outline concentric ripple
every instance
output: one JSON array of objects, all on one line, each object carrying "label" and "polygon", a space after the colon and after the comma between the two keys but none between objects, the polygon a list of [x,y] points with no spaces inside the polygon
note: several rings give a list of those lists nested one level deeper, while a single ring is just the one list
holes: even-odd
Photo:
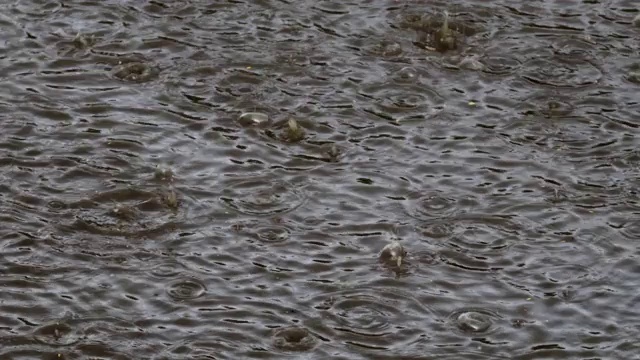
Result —
[{"label": "concentric ripple", "polygon": [[411,195],[405,209],[408,215],[419,220],[429,220],[447,218],[455,215],[464,212],[465,208],[460,201],[452,197],[446,196],[438,192],[420,193],[416,192]]},{"label": "concentric ripple", "polygon": [[567,88],[575,88],[589,85],[597,83],[603,75],[600,69],[589,61],[585,60],[577,60],[570,62],[563,61],[557,57],[544,58],[542,57],[537,57],[527,61],[524,65],[523,77],[527,80],[535,84]]},{"label": "concentric ripple", "polygon": [[497,75],[508,75],[513,73],[517,71],[521,68],[522,64],[520,61],[515,58],[504,55],[490,55],[482,58],[480,62],[485,65],[483,71],[490,74]]},{"label": "concentric ripple", "polygon": [[633,220],[624,224],[624,226],[620,229],[620,233],[625,237],[628,239],[634,240],[640,238],[640,221],[638,220]]},{"label": "concentric ripple", "polygon": [[228,207],[244,215],[265,216],[287,213],[305,204],[306,198],[302,190],[291,184],[282,181],[276,183],[259,180],[252,180],[240,181],[226,188],[223,193],[224,195],[219,199]]},{"label": "concentric ripple", "polygon": [[541,114],[546,117],[550,118],[555,117],[565,117],[571,115],[575,108],[574,104],[575,100],[560,94],[551,94],[544,92],[528,96],[520,104],[518,108],[525,114]]},{"label": "concentric ripple", "polygon": [[333,308],[338,316],[339,323],[343,326],[337,329],[343,329],[352,332],[357,332],[362,335],[368,336],[375,335],[383,335],[385,330],[390,327],[389,318],[393,317],[395,311],[393,307],[385,304],[379,303],[375,297],[364,295],[346,297],[336,303]]},{"label": "concentric ripple", "polygon": [[386,83],[375,82],[363,87],[360,91],[360,95],[367,99],[366,104],[366,111],[384,119],[395,120],[398,116],[423,115],[443,106],[444,100],[436,90],[425,84],[419,84],[411,83],[416,76],[412,68],[405,68],[405,70],[400,70],[400,73],[394,75],[395,81],[406,82],[402,89],[395,90],[391,90],[386,87]]},{"label": "concentric ripple", "polygon": [[178,279],[173,281],[168,284],[166,289],[167,293],[172,299],[177,300],[189,300],[197,298],[205,294],[207,290],[204,284],[199,280],[192,278],[186,279]]},{"label": "concentric ripple", "polygon": [[381,349],[402,339],[406,340],[424,331],[423,327],[413,327],[407,322],[432,316],[431,311],[415,299],[412,295],[396,289],[387,289],[364,288],[360,289],[350,289],[326,294],[313,298],[308,306],[323,312],[323,324],[352,343],[365,347]]},{"label": "concentric ripple", "polygon": [[169,278],[174,277],[178,275],[185,270],[184,265],[174,261],[169,262],[165,262],[157,265],[150,270],[150,272],[154,277],[161,278]]},{"label": "concentric ripple", "polygon": [[564,265],[560,265],[553,267],[547,267],[543,274],[549,282],[566,285],[585,285],[594,280],[593,270],[584,266],[576,264],[568,264]]},{"label": "concentric ripple", "polygon": [[278,226],[273,225],[269,226],[263,226],[259,227],[255,230],[255,234],[258,240],[265,243],[279,243],[284,242],[288,240],[290,236],[290,230],[283,226]]},{"label": "concentric ripple", "polygon": [[519,236],[516,230],[508,229],[508,224],[505,225],[506,220],[503,220],[503,224],[495,224],[499,220],[492,218],[487,218],[484,223],[479,220],[469,221],[461,221],[456,224],[454,231],[448,242],[449,248],[442,251],[442,255],[446,258],[446,262],[451,265],[471,270],[476,270],[485,271],[489,269],[493,269],[500,268],[509,264],[509,257],[504,255],[508,252],[511,245],[519,241]]},{"label": "concentric ripple", "polygon": [[585,289],[598,285],[606,275],[606,269],[601,267],[595,266],[588,267],[578,264],[567,263],[555,265],[548,263],[562,261],[561,259],[549,259],[546,264],[538,264],[537,268],[532,266],[527,271],[530,275],[527,280],[522,279],[518,281],[518,288],[523,289],[532,294],[541,298],[546,297],[555,296],[567,300],[575,299],[579,295],[586,295]]}]

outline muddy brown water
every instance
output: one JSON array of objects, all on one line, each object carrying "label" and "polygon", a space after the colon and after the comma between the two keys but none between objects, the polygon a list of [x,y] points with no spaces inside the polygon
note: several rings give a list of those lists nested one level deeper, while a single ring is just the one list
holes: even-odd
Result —
[{"label": "muddy brown water", "polygon": [[[0,178],[0,359],[638,359],[640,334],[639,193],[640,62],[638,4],[632,0],[584,1],[306,1],[65,1],[4,1],[0,18]],[[409,254],[400,266],[378,260],[379,250],[397,238]],[[437,47],[446,9],[455,47]]]}]

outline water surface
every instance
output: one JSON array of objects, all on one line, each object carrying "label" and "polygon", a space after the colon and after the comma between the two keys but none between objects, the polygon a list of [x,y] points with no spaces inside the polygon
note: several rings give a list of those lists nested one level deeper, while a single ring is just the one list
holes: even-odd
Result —
[{"label": "water surface", "polygon": [[[640,230],[638,129],[640,122],[637,4],[633,1],[421,1],[415,0],[299,1],[65,1],[5,1],[0,19],[0,113],[0,359],[636,359],[640,335],[638,241]],[[378,262],[378,253],[391,239],[399,239],[409,254],[401,267]],[[457,47],[440,52],[434,46],[446,9]],[[294,134],[287,129],[292,118],[302,130]]]}]

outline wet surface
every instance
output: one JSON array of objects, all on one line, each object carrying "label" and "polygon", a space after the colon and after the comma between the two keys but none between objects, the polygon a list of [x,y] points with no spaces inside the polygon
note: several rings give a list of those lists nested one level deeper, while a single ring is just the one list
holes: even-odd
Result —
[{"label": "wet surface", "polygon": [[[8,2],[1,16],[0,93],[0,359],[98,359],[637,359],[640,334],[638,240],[640,236],[639,174],[640,76],[638,3],[629,0],[585,1],[425,1],[30,1]],[[397,238],[407,253],[400,264],[379,262],[380,249]]]}]

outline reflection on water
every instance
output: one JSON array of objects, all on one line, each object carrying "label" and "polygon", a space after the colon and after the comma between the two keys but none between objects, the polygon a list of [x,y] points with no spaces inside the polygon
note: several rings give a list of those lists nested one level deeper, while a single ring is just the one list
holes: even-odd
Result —
[{"label": "reflection on water", "polygon": [[[2,17],[0,116],[0,358],[111,359],[388,359],[411,358],[466,359],[634,359],[639,338],[637,240],[640,235],[638,184],[640,179],[638,76],[638,5],[630,1],[455,1],[382,0],[366,1],[102,1],[64,2],[27,0],[6,4]],[[400,260],[380,261],[381,250],[394,239],[407,253]]]}]

